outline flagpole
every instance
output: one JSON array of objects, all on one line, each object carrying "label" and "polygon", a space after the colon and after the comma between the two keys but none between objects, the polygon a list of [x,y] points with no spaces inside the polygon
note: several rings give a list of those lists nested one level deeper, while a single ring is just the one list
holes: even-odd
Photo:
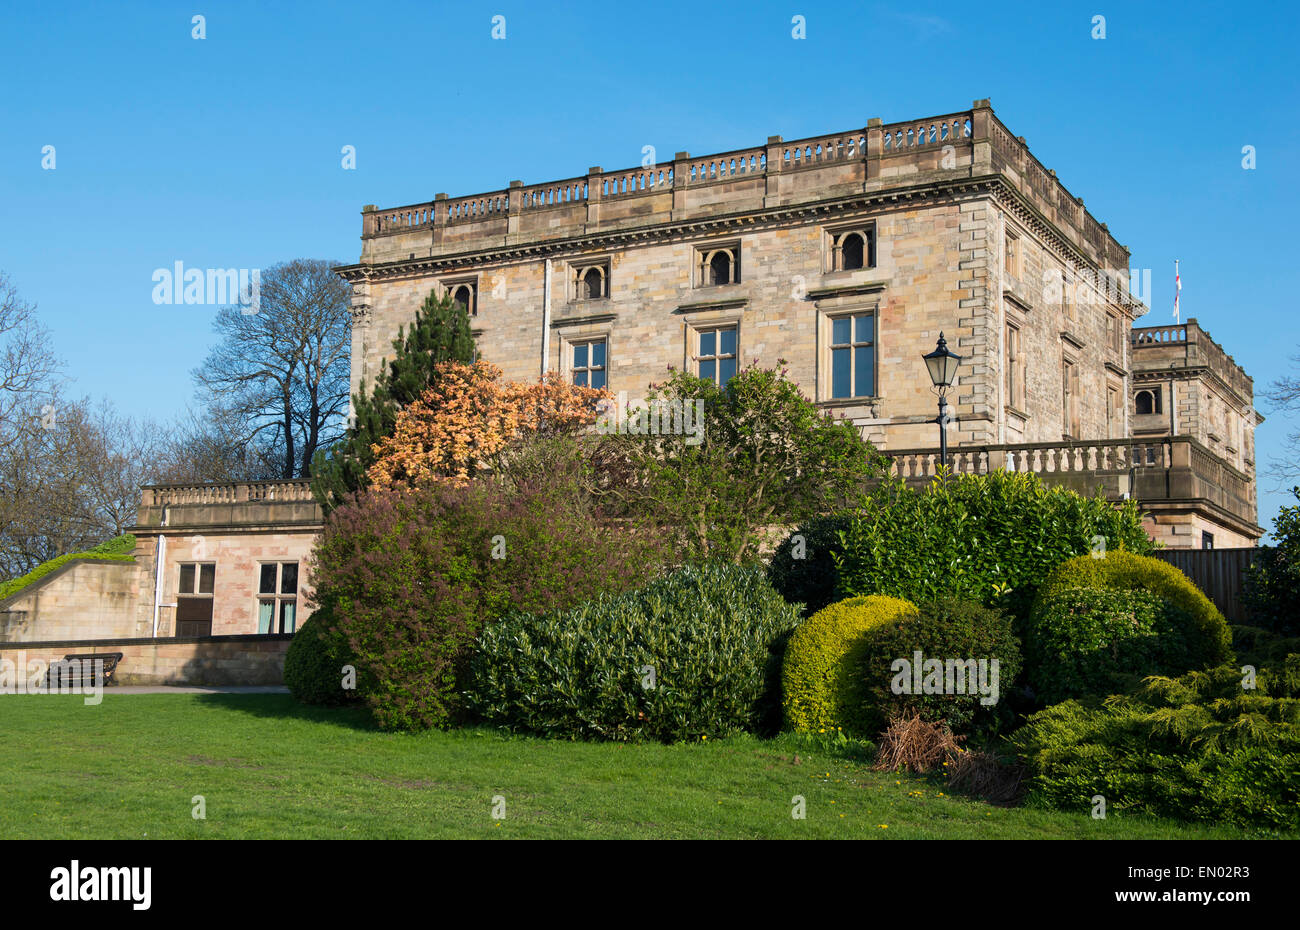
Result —
[{"label": "flagpole", "polygon": [[1173,315],[1176,323],[1181,323],[1180,314],[1180,303],[1181,281],[1179,271],[1179,260],[1175,259],[1175,298],[1173,311]]}]

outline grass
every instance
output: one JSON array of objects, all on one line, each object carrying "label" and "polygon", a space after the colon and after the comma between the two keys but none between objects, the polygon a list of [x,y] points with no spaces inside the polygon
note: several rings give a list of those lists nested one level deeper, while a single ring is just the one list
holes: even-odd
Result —
[{"label": "grass", "polygon": [[[791,735],[768,741],[746,736],[689,745],[574,743],[512,737],[481,729],[407,735],[378,732],[357,709],[327,710],[300,706],[289,695],[121,695],[108,692],[99,706],[88,706],[76,695],[0,696],[6,748],[0,762],[0,838],[606,838],[1240,838],[1248,834],[1232,829],[1111,816],[1095,821],[1084,804],[1076,814],[996,806],[949,794],[939,779],[873,772],[863,763],[800,748]],[[791,818],[794,795],[806,798],[806,820]],[[505,797],[505,820],[490,816],[495,796]],[[204,797],[206,820],[191,816],[196,795]]]}]

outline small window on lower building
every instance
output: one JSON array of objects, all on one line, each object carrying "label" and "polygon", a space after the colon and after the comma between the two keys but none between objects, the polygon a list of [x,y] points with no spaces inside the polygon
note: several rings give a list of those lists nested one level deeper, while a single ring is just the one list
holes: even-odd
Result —
[{"label": "small window on lower building", "polygon": [[1208,532],[1202,532],[1202,549],[1214,549],[1214,537],[1212,533]]},{"label": "small window on lower building", "polygon": [[861,313],[831,318],[830,359],[831,399],[841,399],[875,396],[875,313]]},{"label": "small window on lower building", "polygon": [[258,607],[258,633],[293,633],[296,628],[296,614],[299,564],[295,562],[264,563],[259,566]]},{"label": "small window on lower building", "polygon": [[602,338],[593,340],[572,343],[572,366],[571,375],[573,384],[598,389],[605,389],[607,382],[607,341]]},{"label": "small window on lower building", "polygon": [[209,636],[212,629],[215,582],[215,563],[180,563],[177,593],[175,635],[181,637]]},{"label": "small window on lower building", "polygon": [[702,379],[712,381],[720,386],[725,386],[730,379],[735,376],[737,369],[737,326],[732,326],[696,330],[697,350],[694,357],[696,362],[698,376]]}]

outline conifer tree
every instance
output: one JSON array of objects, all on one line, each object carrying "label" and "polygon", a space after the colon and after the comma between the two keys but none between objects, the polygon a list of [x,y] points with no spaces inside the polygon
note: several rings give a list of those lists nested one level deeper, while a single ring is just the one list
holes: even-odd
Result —
[{"label": "conifer tree", "polygon": [[372,391],[368,392],[364,383],[353,397],[354,418],[344,438],[327,453],[319,451],[313,460],[311,485],[314,496],[327,513],[349,495],[367,485],[366,474],[375,458],[371,447],[393,432],[399,411],[422,396],[435,381],[437,364],[451,360],[471,365],[477,356],[466,309],[448,296],[438,299],[432,291],[417,312],[409,330],[401,329],[393,344],[394,354],[377,377]]}]

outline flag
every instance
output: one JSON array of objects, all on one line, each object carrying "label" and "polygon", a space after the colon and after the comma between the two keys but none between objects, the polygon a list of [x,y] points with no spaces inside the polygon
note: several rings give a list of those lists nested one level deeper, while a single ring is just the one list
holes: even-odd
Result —
[{"label": "flag", "polygon": [[1174,302],[1173,315],[1176,322],[1180,322],[1180,303],[1181,281],[1179,273],[1179,261],[1175,259],[1175,298]]}]

